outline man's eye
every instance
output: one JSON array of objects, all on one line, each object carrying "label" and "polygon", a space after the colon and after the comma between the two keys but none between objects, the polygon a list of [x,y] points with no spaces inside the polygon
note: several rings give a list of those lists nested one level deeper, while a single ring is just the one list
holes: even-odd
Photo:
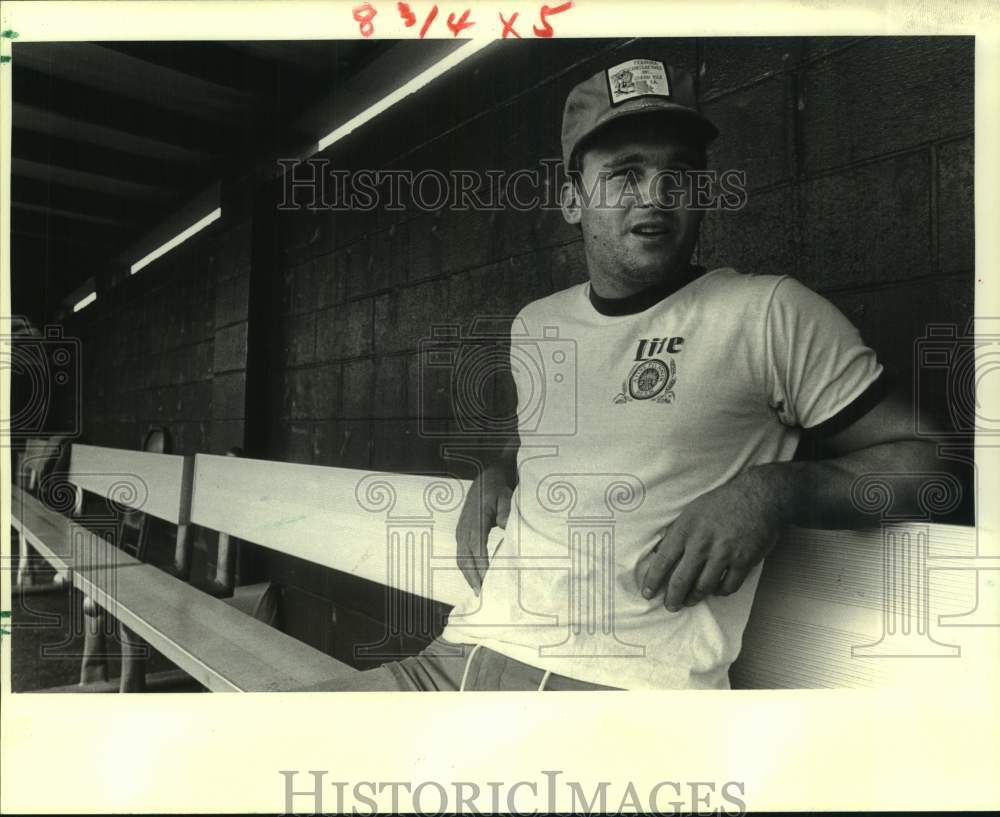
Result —
[{"label": "man's eye", "polygon": [[636,168],[617,168],[609,171],[607,176],[610,178],[623,178],[631,175],[636,176]]}]

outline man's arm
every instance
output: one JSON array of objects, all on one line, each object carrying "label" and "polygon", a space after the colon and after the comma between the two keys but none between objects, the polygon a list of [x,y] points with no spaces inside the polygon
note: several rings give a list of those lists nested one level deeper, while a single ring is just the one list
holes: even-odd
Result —
[{"label": "man's arm", "polygon": [[[796,461],[751,467],[734,480],[694,500],[671,525],[649,559],[641,586],[647,599],[664,589],[664,605],[672,611],[697,603],[710,594],[728,595],[738,590],[749,572],[773,547],[782,528],[788,525],[825,528],[850,528],[874,523],[877,519],[852,502],[852,487],[857,479],[867,474],[899,473],[902,481],[907,474],[953,470],[953,466],[937,457],[934,443],[914,437],[913,414],[909,401],[891,393],[860,418],[825,441],[834,457],[814,462]],[[916,499],[904,490],[896,490],[896,511],[916,510]]]},{"label": "man's arm", "polygon": [[465,499],[456,531],[458,565],[471,587],[478,593],[488,566],[487,540],[492,527],[505,527],[509,513],[511,497],[517,481],[517,455],[520,444],[519,437],[516,432],[506,441],[500,456],[485,469],[473,482]]}]

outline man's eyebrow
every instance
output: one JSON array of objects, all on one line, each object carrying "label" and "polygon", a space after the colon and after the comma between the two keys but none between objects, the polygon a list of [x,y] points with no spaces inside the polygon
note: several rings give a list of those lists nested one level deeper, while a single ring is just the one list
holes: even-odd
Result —
[{"label": "man's eyebrow", "polygon": [[[626,165],[641,164],[650,158],[640,152],[630,152],[616,155],[602,164],[603,168],[614,168]],[[672,166],[678,165],[685,166],[693,166],[697,164],[695,157],[684,154],[679,154],[671,158],[667,165]]]},{"label": "man's eyebrow", "polygon": [[637,164],[643,162],[646,158],[643,154],[634,152],[616,155],[602,165],[607,168],[630,164]]}]

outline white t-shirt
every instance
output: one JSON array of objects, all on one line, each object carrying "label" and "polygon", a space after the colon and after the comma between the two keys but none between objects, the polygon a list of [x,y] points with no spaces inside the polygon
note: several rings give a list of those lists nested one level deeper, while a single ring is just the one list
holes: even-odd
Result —
[{"label": "white t-shirt", "polygon": [[649,601],[640,596],[640,564],[690,500],[726,483],[751,466],[792,459],[801,430],[824,422],[854,401],[878,378],[882,368],[851,323],[829,302],[790,277],[744,275],[726,267],[707,273],[640,313],[617,316],[602,315],[589,301],[589,284],[581,284],[528,304],[512,323],[511,366],[518,393],[518,480],[506,529],[490,538],[490,563],[479,598],[472,593],[452,611],[443,638],[455,642],[479,643],[517,660],[589,682],[625,688],[729,688],[728,668],[737,655],[760,573],[755,567],[738,592],[673,612],[665,610],[662,592]]}]

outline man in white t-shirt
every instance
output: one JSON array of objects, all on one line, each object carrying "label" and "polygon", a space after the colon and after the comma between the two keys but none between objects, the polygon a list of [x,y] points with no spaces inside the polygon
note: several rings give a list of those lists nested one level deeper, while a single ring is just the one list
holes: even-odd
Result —
[{"label": "man in white t-shirt", "polygon": [[[851,484],[862,473],[934,471],[934,446],[914,438],[910,405],[884,388],[881,366],[849,321],[830,303],[788,276],[742,274],[728,267],[707,271],[690,264],[702,215],[682,195],[687,175],[705,166],[705,148],[718,131],[698,110],[691,75],[652,58],[611,65],[575,88],[566,101],[562,133],[564,165],[578,174],[562,188],[563,216],[581,227],[589,281],[525,305],[511,326],[511,369],[517,391],[518,437],[473,483],[459,521],[457,558],[470,586],[469,597],[453,609],[443,635],[421,654],[359,675],[337,688],[468,689],[729,688],[728,668],[737,656],[765,555],[783,526],[842,527],[873,522],[851,504]],[[804,428],[822,439],[833,458],[819,461],[792,461]]]}]

